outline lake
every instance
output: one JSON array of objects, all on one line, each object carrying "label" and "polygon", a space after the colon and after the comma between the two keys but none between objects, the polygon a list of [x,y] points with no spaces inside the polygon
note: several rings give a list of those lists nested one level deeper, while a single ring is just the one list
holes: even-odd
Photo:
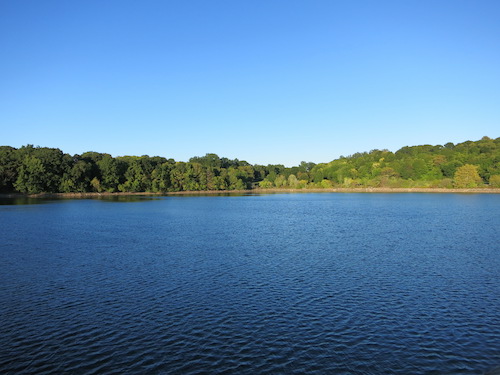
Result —
[{"label": "lake", "polygon": [[7,374],[480,374],[500,367],[500,194],[408,194],[314,193],[260,195],[136,197],[130,199],[32,200],[2,200],[0,215],[0,373]]}]

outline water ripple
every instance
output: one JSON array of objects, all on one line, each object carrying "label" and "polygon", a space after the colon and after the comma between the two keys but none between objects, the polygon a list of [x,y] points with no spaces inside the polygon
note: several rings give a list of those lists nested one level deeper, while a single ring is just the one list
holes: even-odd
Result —
[{"label": "water ripple", "polygon": [[106,202],[78,201],[44,205],[34,212],[0,211],[0,215],[10,215],[0,230],[3,245],[0,249],[0,373],[5,374],[164,374],[479,374],[496,369],[500,362],[500,263],[498,241],[500,230],[487,224],[500,221],[499,210],[483,210],[499,204],[496,197],[481,198],[464,210],[463,204],[452,197],[396,196],[388,202],[378,195],[310,195],[289,201],[278,197],[188,198],[114,205]]}]

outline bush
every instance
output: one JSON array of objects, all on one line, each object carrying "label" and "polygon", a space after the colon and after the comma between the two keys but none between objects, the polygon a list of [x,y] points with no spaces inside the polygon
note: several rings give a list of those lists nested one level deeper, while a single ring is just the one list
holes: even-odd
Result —
[{"label": "bush", "polygon": [[489,185],[492,187],[500,188],[500,175],[494,175],[490,177],[489,181]]}]

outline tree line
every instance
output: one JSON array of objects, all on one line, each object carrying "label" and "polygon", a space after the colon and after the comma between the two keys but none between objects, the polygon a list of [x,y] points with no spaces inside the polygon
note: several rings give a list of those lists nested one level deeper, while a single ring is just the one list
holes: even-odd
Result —
[{"label": "tree line", "polygon": [[295,174],[292,169],[287,169],[284,173],[277,175],[269,174],[259,185],[264,188],[277,187],[304,188],[310,187],[319,188],[346,187],[344,188],[366,187],[410,188],[414,187],[433,188],[453,188],[500,187],[500,138],[492,139],[484,136],[481,140],[454,144],[450,142],[443,145],[430,145],[406,146],[393,153],[387,150],[380,150],[376,149],[369,152],[358,153],[345,157],[341,157],[328,163],[321,163],[316,165],[306,174],[301,173]]},{"label": "tree line", "polygon": [[296,189],[346,187],[435,187],[452,188],[489,186],[500,187],[500,138],[493,139],[485,137],[477,141],[468,141],[458,144],[407,146],[393,153],[387,150],[374,150],[340,158],[327,163],[301,162],[299,166],[289,167],[282,165],[252,165],[245,161],[220,157],[214,153],[199,157],[192,157],[187,163],[157,156],[130,156],[114,157],[105,153],[89,152],[79,155],[70,155],[57,148],[37,147],[27,145],[17,149],[9,146],[0,146],[0,191],[4,193],[15,192],[33,194],[44,192],[80,193],[89,192],[167,192],[221,190],[243,190],[255,188],[291,188]]}]

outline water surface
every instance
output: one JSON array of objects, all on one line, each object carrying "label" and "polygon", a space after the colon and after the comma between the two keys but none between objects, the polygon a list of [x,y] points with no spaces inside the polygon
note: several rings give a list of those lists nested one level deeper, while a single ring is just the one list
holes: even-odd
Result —
[{"label": "water surface", "polygon": [[57,374],[128,374],[151,373],[186,374],[216,373],[239,374],[480,374],[500,364],[500,197],[496,195],[428,194],[320,194],[136,198],[132,201],[92,200],[51,200],[43,204],[1,205],[0,215],[0,374]]}]

